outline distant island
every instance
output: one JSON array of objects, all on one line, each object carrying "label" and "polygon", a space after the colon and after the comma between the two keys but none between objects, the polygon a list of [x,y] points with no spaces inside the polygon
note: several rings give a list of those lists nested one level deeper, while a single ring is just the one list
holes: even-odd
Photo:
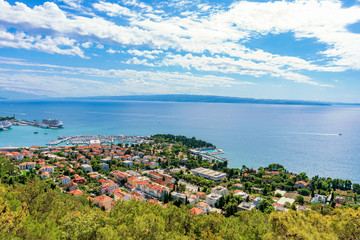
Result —
[{"label": "distant island", "polygon": [[295,100],[277,99],[259,99],[251,98],[229,97],[225,96],[203,95],[174,94],[165,94],[161,95],[138,95],[116,96],[103,96],[89,97],[67,98],[60,98],[66,100],[100,100],[123,101],[150,101],[173,102],[196,102],[219,103],[228,103],[263,104],[268,104],[291,105],[314,105],[329,106],[335,103],[316,101]]}]

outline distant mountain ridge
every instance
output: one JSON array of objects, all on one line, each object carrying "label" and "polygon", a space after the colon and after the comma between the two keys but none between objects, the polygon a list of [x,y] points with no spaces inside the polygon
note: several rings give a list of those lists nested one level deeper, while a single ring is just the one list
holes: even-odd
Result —
[{"label": "distant mountain ridge", "polygon": [[137,95],[115,96],[104,96],[90,97],[68,98],[62,98],[65,100],[93,100],[132,101],[151,101],[174,102],[197,102],[220,103],[236,103],[259,104],[271,104],[294,105],[319,105],[328,106],[334,104],[329,102],[313,101],[300,100],[262,99],[249,98],[231,97],[222,96],[206,95],[198,95],[176,94],[165,94],[163,95]]}]

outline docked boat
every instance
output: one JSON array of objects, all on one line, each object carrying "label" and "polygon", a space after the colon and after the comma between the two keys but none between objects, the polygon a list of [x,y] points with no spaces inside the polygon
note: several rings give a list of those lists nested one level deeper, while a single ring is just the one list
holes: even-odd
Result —
[{"label": "docked boat", "polygon": [[9,121],[7,120],[3,120],[5,121],[0,121],[0,130],[8,129],[12,127],[12,123]]},{"label": "docked boat", "polygon": [[63,122],[61,121],[60,120],[47,118],[48,119],[43,119],[42,121],[42,125],[45,125],[51,128],[62,128],[63,126]]}]

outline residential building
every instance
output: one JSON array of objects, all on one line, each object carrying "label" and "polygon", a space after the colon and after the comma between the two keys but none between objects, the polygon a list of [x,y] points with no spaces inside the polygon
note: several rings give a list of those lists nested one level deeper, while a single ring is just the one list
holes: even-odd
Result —
[{"label": "residential building", "polygon": [[252,210],[253,209],[257,207],[252,203],[246,202],[241,202],[237,207],[238,211],[248,210]]},{"label": "residential building", "polygon": [[76,190],[69,191],[68,193],[74,196],[83,196],[83,192],[80,190],[76,189]]},{"label": "residential building", "polygon": [[101,166],[101,170],[104,171],[108,171],[109,169],[109,164],[105,163],[101,163],[100,166]]},{"label": "residential building", "polygon": [[253,200],[253,204],[257,207],[260,202],[262,199],[261,197],[257,197]]},{"label": "residential building", "polygon": [[65,186],[70,190],[68,191],[72,191],[75,190],[79,188],[77,183],[71,182]]},{"label": "residential building", "polygon": [[101,195],[101,196],[94,197],[93,199],[93,203],[98,206],[98,207],[103,208],[107,211],[109,211],[111,208],[113,201],[113,199],[105,195]]},{"label": "residential building", "polygon": [[309,184],[309,183],[302,181],[296,181],[294,186],[301,189],[304,188],[311,186]]},{"label": "residential building", "polygon": [[133,161],[128,160],[125,160],[124,162],[123,160],[123,164],[127,167],[132,167],[133,165]]},{"label": "residential building", "polygon": [[87,164],[83,164],[82,163],[81,168],[84,172],[92,172],[93,170],[91,166],[92,165]]},{"label": "residential building", "polygon": [[204,210],[196,207],[192,208],[190,211],[191,215],[197,215],[204,214]]},{"label": "residential building", "polygon": [[220,185],[218,186],[217,186],[211,189],[211,193],[213,193],[224,196],[228,193],[228,189],[227,188]]},{"label": "residential building", "polygon": [[185,203],[186,199],[186,195],[183,193],[177,192],[173,192],[172,191],[171,196],[173,200],[179,199],[182,200],[183,203]]},{"label": "residential building", "polygon": [[35,168],[36,164],[35,162],[24,162],[19,164],[19,169],[22,170],[30,170],[34,168]]},{"label": "residential building", "polygon": [[99,190],[101,194],[110,193],[110,194],[113,193],[116,188],[118,188],[118,186],[111,180],[107,180],[103,181],[99,188]]},{"label": "residential building", "polygon": [[69,184],[71,181],[70,177],[68,176],[63,176],[60,178],[60,182],[65,185]]},{"label": "residential building", "polygon": [[220,199],[222,196],[222,195],[214,193],[212,193],[206,196],[206,203],[211,206],[213,207],[215,206],[215,202],[216,204]]},{"label": "residential building", "polygon": [[210,207],[207,203],[201,202],[199,203],[198,203],[197,207],[203,210],[204,212],[204,214],[206,214],[210,211]]},{"label": "residential building", "polygon": [[131,199],[131,195],[125,192],[118,188],[114,190],[114,200],[116,201],[120,200],[121,201],[129,201]]},{"label": "residential building", "polygon": [[336,196],[334,199],[335,202],[342,205],[343,203],[344,205],[345,199],[345,198],[341,196]]},{"label": "residential building", "polygon": [[318,194],[314,194],[316,195],[311,199],[311,202],[318,203],[326,203],[326,196]]}]

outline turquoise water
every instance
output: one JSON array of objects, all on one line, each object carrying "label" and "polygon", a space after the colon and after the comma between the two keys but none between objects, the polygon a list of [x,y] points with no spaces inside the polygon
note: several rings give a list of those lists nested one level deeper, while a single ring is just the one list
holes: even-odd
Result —
[{"label": "turquoise water", "polygon": [[0,116],[16,114],[17,119],[38,120],[47,117],[61,119],[64,123],[64,128],[57,130],[18,126],[14,126],[11,130],[0,132],[0,146],[20,146],[43,145],[61,135],[94,134],[109,134],[146,135],[162,133],[180,134],[205,140],[213,143],[218,147],[224,150],[225,155],[219,155],[230,159],[229,165],[233,167],[240,167],[245,164],[249,167],[257,168],[272,163],[280,163],[290,170],[298,173],[303,171],[312,176],[317,175],[347,179],[360,183],[360,108],[348,106],[303,106],[197,103],[135,102],[0,102]]}]

